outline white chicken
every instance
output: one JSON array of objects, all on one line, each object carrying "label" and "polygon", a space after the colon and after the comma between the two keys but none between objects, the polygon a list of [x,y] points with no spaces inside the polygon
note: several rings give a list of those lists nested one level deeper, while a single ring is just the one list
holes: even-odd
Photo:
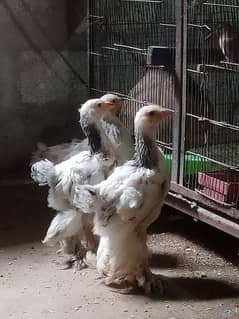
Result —
[{"label": "white chicken", "polygon": [[[114,103],[114,108],[110,112],[105,113],[106,122],[103,120],[102,126],[105,130],[106,135],[113,139],[113,143],[118,144],[120,141],[120,146],[117,151],[122,151],[121,147],[124,147],[123,152],[121,153],[125,154],[127,160],[132,152],[132,142],[128,132],[121,123],[116,117],[120,111],[123,103],[123,99],[115,94],[106,94],[101,97],[101,100],[105,103]],[[37,150],[33,154],[31,160],[32,164],[38,161],[43,159],[47,159],[51,161],[56,164],[66,160],[77,154],[82,151],[88,150],[88,139],[86,138],[83,140],[73,139],[72,142],[49,146],[41,142],[37,143]],[[112,123],[114,125],[109,125]]]},{"label": "white chicken", "polygon": [[162,286],[161,281],[154,276],[150,271],[149,264],[149,255],[146,241],[147,237],[146,232],[149,225],[156,220],[159,215],[166,196],[169,190],[170,180],[166,162],[163,154],[156,145],[155,140],[156,128],[160,121],[170,114],[169,110],[156,105],[150,105],[141,108],[137,113],[135,119],[135,135],[136,141],[134,158],[123,165],[114,169],[113,173],[105,180],[96,186],[85,185],[77,187],[75,192],[74,203],[81,211],[88,213],[94,212],[94,230],[96,234],[100,236],[100,242],[97,254],[97,268],[99,273],[107,277],[106,283],[118,288],[125,287],[143,287],[146,293],[151,293],[154,289],[161,290]]},{"label": "white chicken", "polygon": [[[118,120],[114,120],[114,116],[109,116],[109,111],[119,106],[113,102],[104,102],[100,99],[90,100],[84,104],[80,110],[81,115],[80,122],[83,130],[88,140],[90,151],[84,151],[59,164],[55,165],[51,162],[46,160],[35,163],[32,167],[32,178],[41,185],[46,184],[50,186],[48,201],[49,206],[60,212],[53,219],[45,237],[42,243],[53,245],[60,241],[63,252],[73,255],[73,259],[69,260],[68,267],[75,261],[78,268],[85,265],[83,263],[87,250],[96,251],[98,242],[92,231],[93,223],[93,215],[77,214],[72,201],[76,184],[95,184],[100,182],[106,178],[113,168],[117,161],[121,162],[123,157],[116,152],[121,146],[120,136],[122,131],[124,137],[127,137],[127,131]],[[110,125],[110,132],[116,132],[114,140],[108,138],[104,132],[108,130]],[[131,149],[127,149],[129,157],[131,153]],[[132,139],[128,132],[128,140]],[[113,124],[113,120],[117,125]]]}]

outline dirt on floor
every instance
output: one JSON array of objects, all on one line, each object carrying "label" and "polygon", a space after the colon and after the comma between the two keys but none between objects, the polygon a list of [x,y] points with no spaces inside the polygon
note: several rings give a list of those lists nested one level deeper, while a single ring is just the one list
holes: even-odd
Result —
[{"label": "dirt on floor", "polygon": [[46,208],[46,189],[31,185],[19,186],[0,187],[2,203],[0,231],[0,310],[1,318],[28,319],[65,319],[94,318],[117,319],[125,318],[190,319],[239,319],[239,273],[238,240],[201,223],[196,223],[191,219],[181,214],[176,214],[166,207],[162,218],[151,228],[149,238],[149,245],[153,253],[151,263],[153,271],[161,275],[164,282],[165,290],[165,297],[150,297],[138,295],[124,295],[112,292],[109,288],[103,285],[97,274],[95,267],[95,257],[90,255],[88,268],[75,273],[72,269],[66,270],[61,270],[65,257],[56,255],[56,249],[43,246],[40,240],[43,238],[54,212]]}]

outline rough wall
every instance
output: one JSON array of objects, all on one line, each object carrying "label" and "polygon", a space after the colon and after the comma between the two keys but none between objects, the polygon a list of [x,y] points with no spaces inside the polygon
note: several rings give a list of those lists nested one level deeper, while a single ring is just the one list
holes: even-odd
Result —
[{"label": "rough wall", "polygon": [[[72,50],[71,42],[74,26],[77,26],[77,19],[81,19],[84,15],[84,5],[80,8],[75,1],[59,0],[3,0],[0,5],[0,93],[0,171],[5,171],[6,175],[17,170],[23,171],[27,169],[30,155],[34,149],[37,141],[42,141],[52,144],[69,140],[80,135],[77,119],[77,108],[86,96],[86,90],[75,77],[58,54],[53,50],[53,46],[63,53],[64,55],[83,76],[87,80],[87,70],[82,70],[82,65],[86,65],[86,55],[80,45],[76,45],[80,38],[74,39],[74,46]],[[74,23],[68,28],[69,21],[73,12]],[[73,8],[82,10],[81,14],[75,13]]]}]

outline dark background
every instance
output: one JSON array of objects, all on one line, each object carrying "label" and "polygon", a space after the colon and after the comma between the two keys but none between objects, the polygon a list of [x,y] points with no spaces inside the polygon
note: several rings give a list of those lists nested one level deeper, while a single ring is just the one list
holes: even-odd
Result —
[{"label": "dark background", "polygon": [[0,164],[1,176],[7,177],[28,174],[28,166],[31,153],[36,147],[36,142],[40,141],[52,144],[68,141],[73,137],[82,137],[78,124],[78,115],[77,110],[80,105],[87,97],[87,91],[56,51],[64,55],[85,81],[87,81],[87,42],[85,22],[86,8],[85,1],[71,0],[5,0],[0,3],[0,101]]}]

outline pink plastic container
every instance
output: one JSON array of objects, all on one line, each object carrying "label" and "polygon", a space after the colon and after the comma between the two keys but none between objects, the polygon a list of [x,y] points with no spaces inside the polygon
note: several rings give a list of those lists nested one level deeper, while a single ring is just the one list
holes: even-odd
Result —
[{"label": "pink plastic container", "polygon": [[200,186],[200,192],[207,197],[223,205],[229,206],[234,206],[239,208],[239,172],[225,171],[221,172],[203,173],[198,173],[198,183]]}]

